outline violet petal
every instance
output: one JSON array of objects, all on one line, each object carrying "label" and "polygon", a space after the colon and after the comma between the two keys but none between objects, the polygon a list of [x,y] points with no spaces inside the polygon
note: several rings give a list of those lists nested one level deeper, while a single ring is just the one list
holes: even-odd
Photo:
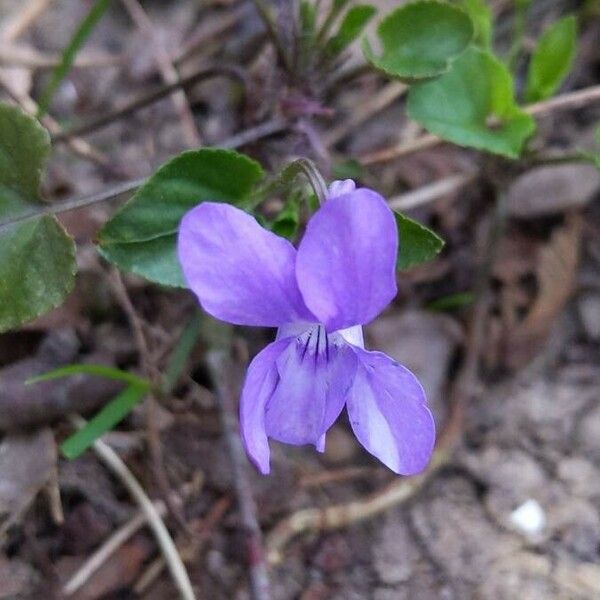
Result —
[{"label": "violet petal", "polygon": [[354,348],[359,361],[355,378],[347,398],[347,407],[353,431],[362,445],[395,473],[405,475],[413,475],[423,470],[430,460],[435,440],[435,427],[432,415],[427,407],[423,388],[415,376],[407,369],[381,352],[371,352]]},{"label": "violet petal", "polygon": [[395,275],[395,269],[398,241],[397,230],[393,214],[382,197],[374,191],[363,188],[346,195],[335,197],[325,202],[310,220],[298,251],[296,263],[296,275],[299,287],[307,307],[330,332],[367,323],[376,317],[394,297],[397,291]]},{"label": "violet petal", "polygon": [[267,435],[273,439],[293,445],[313,444],[322,450],[324,443],[323,436],[337,418],[343,408],[348,390],[355,373],[357,361],[350,347],[336,335],[334,341],[331,336],[327,336],[323,327],[315,325],[302,335],[291,340],[288,346],[276,360],[280,381],[266,407],[265,424]]},{"label": "violet petal", "polygon": [[328,192],[327,201],[335,197],[348,194],[354,192],[356,188],[355,182],[351,179],[347,179],[343,180],[339,180],[333,181],[328,188]]},{"label": "violet petal", "polygon": [[243,442],[247,453],[252,461],[263,474],[268,474],[270,470],[270,452],[265,425],[265,406],[270,399],[279,382],[279,376],[276,364],[277,359],[290,343],[290,339],[283,339],[270,344],[263,349],[252,361],[248,368],[240,402],[240,424]]},{"label": "violet petal", "polygon": [[301,297],[294,274],[296,251],[288,241],[262,228],[253,217],[243,211],[224,203],[203,202],[185,215],[180,225],[178,241],[178,256],[187,284],[197,296],[204,310],[216,318],[235,324],[259,326],[276,326],[296,320],[315,320],[305,306]]}]

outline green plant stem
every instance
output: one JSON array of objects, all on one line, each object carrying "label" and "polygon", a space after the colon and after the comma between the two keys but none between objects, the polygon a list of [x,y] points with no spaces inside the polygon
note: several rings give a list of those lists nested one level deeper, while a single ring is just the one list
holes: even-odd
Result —
[{"label": "green plant stem", "polygon": [[262,187],[256,190],[251,199],[245,208],[248,210],[253,210],[268,198],[285,189],[294,182],[295,178],[301,173],[306,176],[321,205],[325,201],[327,194],[327,186],[324,180],[313,161],[305,158],[295,160],[289,164],[273,178],[265,183]]}]

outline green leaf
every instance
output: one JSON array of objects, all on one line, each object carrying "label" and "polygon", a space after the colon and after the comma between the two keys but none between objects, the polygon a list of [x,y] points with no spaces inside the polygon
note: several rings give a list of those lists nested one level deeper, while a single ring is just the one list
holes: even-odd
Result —
[{"label": "green leaf", "polygon": [[410,87],[408,99],[408,115],[421,124],[429,131],[459,145],[471,147],[512,158],[519,157],[525,142],[535,130],[535,120],[517,106],[514,100],[512,77],[505,66],[488,52],[472,47],[453,63],[452,68],[438,79]]},{"label": "green leaf", "polygon": [[4,103],[0,103],[0,214],[3,218],[7,217],[14,218],[30,210],[29,202],[39,202],[40,181],[44,166],[50,151],[50,141],[48,133],[37,121],[18,108]]},{"label": "green leaf", "polygon": [[45,215],[14,223],[10,222],[16,218],[30,214],[43,205],[40,200],[39,191],[41,173],[50,149],[49,136],[37,121],[14,106],[0,103],[0,332],[15,327],[44,313],[60,304],[73,286],[76,269],[74,243],[55,218]]},{"label": "green leaf", "polygon": [[397,269],[404,270],[432,259],[440,252],[444,245],[444,241],[436,234],[428,228],[414,220],[401,213],[394,211],[399,237],[399,247],[397,263]]},{"label": "green leaf", "polygon": [[577,22],[575,16],[567,16],[557,21],[542,34],[532,55],[528,71],[525,97],[527,102],[536,102],[552,96],[558,89],[570,70],[576,54],[577,30]]},{"label": "green leaf", "polygon": [[376,9],[370,5],[356,5],[349,10],[342,21],[336,34],[329,39],[325,47],[325,55],[330,59],[335,58],[348,48],[352,42],[358,38],[367,24],[376,13]]},{"label": "green leaf", "polygon": [[45,89],[39,102],[37,115],[38,119],[46,113],[51,102],[53,96],[62,81],[66,76],[71,68],[76,58],[78,52],[84,44],[92,32],[94,28],[110,4],[110,0],[96,0],[96,1],[86,16],[80,23],[63,52],[59,64],[54,68],[50,81]]},{"label": "green leaf", "polygon": [[181,219],[186,212],[203,201],[221,201],[240,205],[247,199],[254,185],[261,179],[263,172],[259,164],[245,156],[233,151],[209,148],[184,152],[159,168],[105,226],[99,234],[100,252],[108,260],[122,268],[164,285],[183,287],[184,283],[176,254],[176,233]]},{"label": "green leaf", "polygon": [[40,382],[63,378],[75,375],[84,374],[120,381],[148,389],[152,386],[148,380],[117,368],[104,365],[90,364],[72,364],[39,375],[27,380],[25,384],[34,384]]},{"label": "green leaf", "polygon": [[380,23],[377,30],[382,49],[382,56],[376,56],[366,38],[363,44],[363,51],[368,61],[376,68],[388,75],[409,82],[427,79],[437,76],[447,71],[452,61],[465,50],[472,39],[474,31],[471,20],[463,10],[449,4],[432,0],[425,0],[404,5],[386,16]]},{"label": "green leaf", "polygon": [[133,273],[160,285],[175,287],[187,287],[179,266],[176,249],[176,232],[162,237],[147,241],[118,244],[111,243],[98,248],[99,252],[105,259],[126,271]]},{"label": "green leaf", "polygon": [[76,270],[74,242],[55,219],[48,216],[11,226],[0,234],[0,332],[17,326],[36,317],[61,304],[65,297],[72,289]]},{"label": "green leaf", "polygon": [[267,222],[266,226],[277,235],[292,240],[298,231],[300,221],[299,208],[299,203],[295,198],[291,198],[277,215],[273,221]]},{"label": "green leaf", "polygon": [[129,414],[138,403],[143,399],[147,392],[147,388],[135,385],[131,385],[121,392],[87,423],[84,427],[68,438],[61,444],[60,449],[63,455],[69,459],[76,459],[99,438],[112,429]]},{"label": "green leaf", "polygon": [[491,9],[486,0],[461,0],[460,5],[467,13],[471,19],[474,26],[475,35],[473,40],[475,44],[480,46],[485,49],[491,49],[493,26]]}]

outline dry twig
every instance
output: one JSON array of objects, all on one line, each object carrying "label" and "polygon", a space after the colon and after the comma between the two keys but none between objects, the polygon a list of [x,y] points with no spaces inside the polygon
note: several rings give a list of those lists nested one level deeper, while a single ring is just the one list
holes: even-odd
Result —
[{"label": "dry twig", "polygon": [[[194,560],[205,546],[211,533],[217,524],[223,517],[231,505],[231,501],[229,497],[225,496],[216,501],[215,503],[198,527],[194,527],[194,534],[192,538],[185,541],[181,546],[180,553],[184,562],[190,562]],[[140,577],[134,586],[135,593],[141,596],[145,594],[148,589],[152,584],[160,575],[166,566],[165,558],[160,556],[151,563]]]},{"label": "dry twig", "polygon": [[[144,10],[137,0],[121,0],[131,18],[139,29],[147,35],[148,41],[154,48],[156,63],[163,79],[166,84],[174,84],[180,79],[176,69],[153,24]],[[178,89],[173,95],[173,101],[180,118],[186,143],[191,147],[197,147],[201,145],[201,138],[196,125],[195,119],[184,91]]]},{"label": "dry twig", "polygon": [[216,39],[221,39],[224,34],[250,13],[251,5],[243,3],[241,5],[234,8],[228,13],[211,18],[210,20],[206,19],[200,22],[198,27],[188,40],[184,42],[183,47],[173,60],[174,65],[180,66],[194,55],[196,51],[203,49],[212,41]]},{"label": "dry twig", "polygon": [[448,194],[452,193],[467,185],[475,179],[476,174],[458,174],[449,176],[432,183],[415,189],[392,198],[388,201],[389,206],[394,210],[402,211],[409,210],[428,203]]},{"label": "dry twig", "polygon": [[52,136],[52,143],[64,142],[73,137],[87,134],[108,125],[133,113],[151,104],[176,91],[186,88],[211,77],[226,76],[240,81],[245,84],[245,76],[241,70],[232,66],[222,65],[205,68],[187,77],[170,84],[165,85],[142,96],[106,114],[94,118],[75,127]]},{"label": "dry twig", "polygon": [[[147,523],[146,513],[140,512],[116,530],[84,563],[70,578],[63,587],[62,591],[66,596],[70,596],[77,592],[100,567],[126,542]],[[154,503],[154,507],[157,515],[162,518],[167,514],[167,508],[165,503],[159,500]]]},{"label": "dry twig", "polygon": [[[157,424],[157,401],[153,391],[146,395],[146,407],[147,441],[150,452],[153,475],[161,491],[162,496],[170,512],[184,531],[188,531],[188,527],[179,506],[174,500],[174,494],[164,468],[164,459],[160,437],[160,433]],[[147,342],[143,324],[132,303],[120,273],[117,269],[112,269],[109,278],[115,296],[126,315],[133,333],[137,348],[142,369],[145,375],[153,383],[153,390],[160,390],[160,373],[153,361]]]},{"label": "dry twig", "polygon": [[[89,579],[113,554],[147,523],[147,515],[141,511],[115,531],[78,569],[63,586],[63,593],[68,596],[73,594],[81,588]],[[191,493],[197,493],[199,487],[202,483],[202,480],[184,485],[181,492],[182,496],[187,496]],[[157,514],[162,518],[167,514],[167,506],[161,499],[153,503]],[[163,558],[163,564],[166,565]]]},{"label": "dry twig", "polygon": [[[12,45],[3,45],[0,55],[0,65],[10,67],[23,67],[33,69],[47,69],[55,67],[61,63],[62,59],[60,55],[43,53],[35,49],[29,47]],[[77,55],[74,62],[73,67],[78,68],[89,68],[113,66],[118,65],[122,60],[121,56],[105,53],[82,53]]]},{"label": "dry twig", "polygon": [[[100,440],[96,440],[93,445],[94,450],[100,459],[123,484],[144,514],[148,523],[154,534],[164,556],[176,586],[183,600],[195,600],[195,595],[188,575],[184,565],[173,541],[160,515],[142,487],[122,460],[110,447]],[[77,427],[81,427],[85,422],[80,418],[74,417],[73,422]]]},{"label": "dry twig", "polygon": [[7,42],[15,40],[24,33],[49,6],[53,0],[32,0],[24,5],[19,11],[6,21],[7,22],[0,33],[0,37]]},{"label": "dry twig", "polygon": [[372,117],[386,108],[399,98],[406,92],[407,88],[405,84],[397,82],[392,82],[383,87],[378,93],[374,95],[366,102],[353,110],[349,118],[344,122],[330,130],[325,137],[325,144],[328,146],[333,146],[345,138],[346,136]]},{"label": "dry twig", "polygon": [[442,139],[432,134],[425,134],[417,138],[408,142],[399,144],[379,150],[367,153],[359,157],[358,160],[361,164],[366,165],[389,161],[412,153],[433,147],[442,142]]}]

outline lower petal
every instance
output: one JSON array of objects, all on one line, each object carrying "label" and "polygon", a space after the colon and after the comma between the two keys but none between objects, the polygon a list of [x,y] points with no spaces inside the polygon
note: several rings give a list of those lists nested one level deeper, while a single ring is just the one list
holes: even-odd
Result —
[{"label": "lower petal", "polygon": [[279,382],[276,360],[289,345],[290,339],[284,339],[270,344],[255,357],[248,368],[240,402],[240,422],[242,437],[246,451],[253,462],[263,474],[268,474],[270,470],[270,452],[267,435],[265,428],[265,408]]},{"label": "lower petal", "polygon": [[265,408],[265,427],[267,435],[281,442],[297,445],[313,444],[322,451],[324,444],[324,434],[338,417],[343,407],[347,393],[353,379],[357,364],[356,357],[350,348],[337,337],[327,336],[323,327],[315,326],[301,336],[292,339],[288,346],[277,359],[279,382]]},{"label": "lower petal", "polygon": [[407,369],[381,352],[370,352],[357,348],[353,349],[359,361],[354,381],[347,398],[347,406],[352,428],[360,443],[372,454],[397,474],[412,475],[422,471],[430,461],[435,439],[435,427],[432,415],[427,407],[423,388],[415,376]]}]

